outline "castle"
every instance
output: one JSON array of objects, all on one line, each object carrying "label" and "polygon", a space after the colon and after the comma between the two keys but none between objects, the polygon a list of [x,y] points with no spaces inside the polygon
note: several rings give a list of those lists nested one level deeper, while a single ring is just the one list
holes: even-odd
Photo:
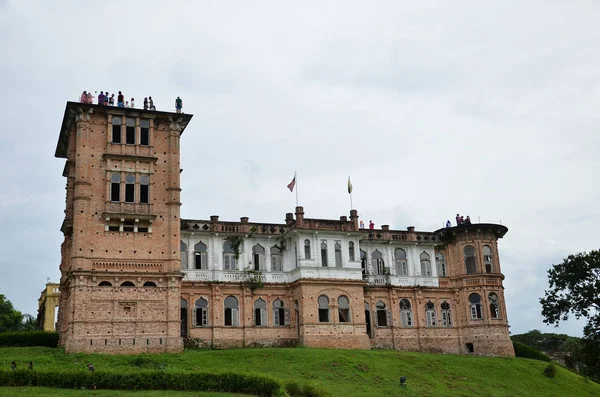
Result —
[{"label": "castle", "polygon": [[186,345],[222,347],[247,346],[294,346],[367,349],[371,347],[433,352],[514,355],[509,335],[497,241],[507,233],[507,227],[495,224],[461,225],[430,232],[391,229],[386,225],[374,230],[360,228],[356,209],[338,219],[317,219],[305,217],[304,208],[299,206],[279,224],[255,222],[246,217],[234,222],[220,220],[217,215],[205,220],[180,219],[180,141],[193,115],[67,102],[55,155],[66,160],[63,175],[67,178],[65,218],[62,227],[60,298],[58,325],[61,345],[69,352],[135,353],[148,352],[179,352]]}]

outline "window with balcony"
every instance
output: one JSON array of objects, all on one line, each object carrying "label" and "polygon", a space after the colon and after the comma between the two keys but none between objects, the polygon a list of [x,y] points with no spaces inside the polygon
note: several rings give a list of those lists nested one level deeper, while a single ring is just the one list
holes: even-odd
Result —
[{"label": "window with balcony", "polygon": [[232,296],[228,296],[224,302],[224,326],[230,326],[237,327],[239,324],[239,306],[237,298]]},{"label": "window with balcony", "polygon": [[349,300],[346,296],[343,295],[338,298],[338,313],[339,321],[340,323],[349,322],[351,321],[350,313]]},{"label": "window with balcony", "polygon": [[127,174],[125,180],[125,202],[127,203],[131,203],[135,202],[135,176],[131,174]]},{"label": "window with balcony", "polygon": [[411,304],[409,300],[407,299],[402,299],[400,302],[401,325],[404,327],[412,327],[413,325],[412,313]]},{"label": "window with balcony", "polygon": [[445,277],[447,276],[446,267],[445,257],[441,252],[437,252],[439,253],[436,253],[436,261],[437,273],[438,277]]},{"label": "window with balcony", "polygon": [[135,144],[135,120],[129,117],[126,121],[126,144]]},{"label": "window with balcony", "polygon": [[266,326],[267,324],[266,302],[263,299],[259,298],[254,303],[254,325],[257,326]]},{"label": "window with balcony", "polygon": [[252,256],[253,270],[257,271],[261,271],[264,270],[265,254],[265,249],[260,244],[256,244],[252,249]]},{"label": "window with balcony", "polygon": [[469,274],[474,274],[477,272],[476,265],[475,251],[474,247],[470,246],[465,246],[463,251],[464,253],[464,258],[466,269],[466,273]]},{"label": "window with balcony", "polygon": [[353,241],[350,241],[349,244],[349,261],[355,261],[355,246]]},{"label": "window with balcony", "polygon": [[496,319],[500,318],[500,311],[499,306],[498,295],[493,292],[488,295],[488,297],[490,310],[490,314],[491,318]]},{"label": "window with balcony", "polygon": [[112,120],[112,140],[111,138],[112,143],[115,143],[120,144],[122,141],[122,135],[121,126],[122,122],[120,117],[113,117]]},{"label": "window with balcony", "polygon": [[188,267],[188,251],[187,253],[188,248],[186,244],[182,241],[180,241],[180,255],[181,269],[187,269]]},{"label": "window with balcony", "polygon": [[283,256],[281,252],[278,248],[274,246],[270,249],[271,255],[271,271],[278,272],[284,271],[283,270]]},{"label": "window with balcony", "polygon": [[204,270],[208,269],[207,252],[207,245],[200,241],[194,247],[194,263],[195,269],[204,269]]},{"label": "window with balcony", "polygon": [[329,322],[329,300],[327,296],[323,295],[321,295],[318,299],[318,314],[319,322]]},{"label": "window with balcony", "polygon": [[311,259],[311,245],[310,240],[306,239],[304,241],[304,255],[305,259]]},{"label": "window with balcony", "polygon": [[140,175],[140,203],[147,204],[150,202],[149,197],[149,176],[145,174],[141,174],[143,175]]},{"label": "window with balcony", "polygon": [[483,319],[483,315],[481,301],[481,296],[477,293],[473,293],[469,295],[469,300],[471,312],[471,319]]},{"label": "window with balcony", "polygon": [[323,240],[321,243],[321,266],[323,267],[327,267],[328,265],[328,259],[327,246],[327,242]]},{"label": "window with balcony", "polygon": [[426,276],[428,277],[432,276],[432,269],[431,264],[430,255],[425,252],[424,252],[420,254],[421,274],[422,276]]},{"label": "window with balcony", "polygon": [[196,326],[203,327],[208,326],[208,302],[205,298],[200,298],[196,300],[194,307],[194,317],[193,321]]},{"label": "window with balcony", "polygon": [[382,253],[380,251],[376,250],[372,253],[373,269],[375,274],[378,275],[384,275],[385,273],[385,266]]},{"label": "window with balcony", "polygon": [[427,327],[435,327],[437,324],[435,309],[435,305],[430,301],[428,301],[425,306],[426,316],[426,323]]},{"label": "window with balcony", "polygon": [[483,251],[484,265],[486,274],[487,273],[493,273],[493,271],[492,250],[490,246],[486,245],[484,245],[482,251]]},{"label": "window with balcony", "polygon": [[452,315],[451,311],[450,304],[445,301],[441,303],[441,326],[444,327],[452,327]]},{"label": "window with balcony", "polygon": [[405,250],[401,248],[397,248],[396,250],[395,248],[395,256],[396,274],[399,276],[408,276],[409,274],[408,268],[407,255]]},{"label": "window with balcony", "polygon": [[290,321],[289,320],[289,311],[284,307],[284,303],[281,299],[276,299],[273,303],[273,320],[274,326],[284,326],[289,325]]},{"label": "window with balcony", "polygon": [[235,252],[229,241],[225,241],[223,245],[223,269],[226,270],[235,270],[237,269],[237,265],[235,256]]},{"label": "window with balcony", "polygon": [[362,271],[363,275],[367,273],[367,256],[366,251],[360,250],[360,258]]},{"label": "window with balcony", "polygon": [[150,124],[149,120],[143,119],[141,120],[140,121],[140,145],[147,146],[149,145],[150,135]]},{"label": "window with balcony", "polygon": [[338,267],[342,267],[342,259],[341,242],[339,241],[335,241],[334,248],[335,266]]}]

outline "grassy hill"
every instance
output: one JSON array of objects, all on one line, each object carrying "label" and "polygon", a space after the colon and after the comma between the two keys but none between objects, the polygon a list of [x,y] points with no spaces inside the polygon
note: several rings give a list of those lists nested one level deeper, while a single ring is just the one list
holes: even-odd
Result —
[{"label": "grassy hill", "polygon": [[[284,381],[293,380],[301,384],[311,383],[327,390],[334,396],[561,396],[600,396],[600,385],[562,368],[558,367],[555,378],[546,378],[542,373],[547,363],[528,359],[426,354],[380,350],[371,351],[315,349],[244,349],[222,350],[189,350],[179,354],[128,356],[90,355],[83,354],[67,355],[59,349],[39,348],[3,348],[0,355],[0,367],[8,368],[12,359],[22,366],[32,360],[36,369],[81,369],[89,362],[94,364],[97,372],[102,371],[121,372],[160,368],[165,371],[236,372],[267,375]],[[407,376],[407,387],[399,387],[399,376]],[[99,396],[108,396],[113,394],[95,394]]]}]

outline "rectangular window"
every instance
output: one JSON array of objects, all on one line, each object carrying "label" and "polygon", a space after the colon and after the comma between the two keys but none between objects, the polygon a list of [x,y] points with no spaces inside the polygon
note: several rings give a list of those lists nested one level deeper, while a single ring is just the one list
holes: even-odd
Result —
[{"label": "rectangular window", "polygon": [[109,231],[118,232],[120,230],[120,226],[114,225],[109,225],[108,228]]},{"label": "rectangular window", "polygon": [[143,184],[141,185],[140,186],[140,203],[148,204],[149,202],[149,185],[145,185]]},{"label": "rectangular window", "polygon": [[112,127],[112,143],[115,143],[120,144],[121,142],[121,126],[120,124],[116,125],[113,124]]},{"label": "rectangular window", "polygon": [[426,313],[426,318],[427,326],[430,327],[436,326],[436,322],[435,313],[434,311],[428,310]]},{"label": "rectangular window", "polygon": [[387,327],[388,323],[387,318],[387,314],[386,310],[377,310],[377,326],[383,327]]},{"label": "rectangular window", "polygon": [[227,326],[238,326],[238,309],[234,308],[226,308],[225,311],[224,325]]},{"label": "rectangular window", "polygon": [[271,270],[274,271],[283,271],[282,266],[282,256],[280,255],[272,255],[271,258]]},{"label": "rectangular window", "polygon": [[131,183],[127,183],[125,187],[126,187],[125,194],[125,202],[132,203],[134,202],[135,196],[135,184]]},{"label": "rectangular window", "polygon": [[233,253],[227,253],[225,254],[224,255],[224,270],[235,270],[236,268],[236,261]]},{"label": "rectangular window", "polygon": [[111,185],[111,196],[110,200],[116,202],[120,201],[120,182],[112,182]]},{"label": "rectangular window", "polygon": [[138,227],[138,232],[142,232],[147,233],[149,230],[149,228],[147,227]]},{"label": "rectangular window", "polygon": [[339,317],[339,322],[350,322],[349,309],[345,308],[340,308],[338,309]]},{"label": "rectangular window", "polygon": [[125,220],[123,224],[123,231],[126,232],[133,232],[134,230],[134,221],[132,220]]},{"label": "rectangular window", "polygon": [[195,268],[198,269],[207,269],[207,253],[205,252],[195,252]]},{"label": "rectangular window", "polygon": [[140,145],[147,146],[149,145],[150,130],[149,127],[145,127],[143,123],[141,123],[140,134]]},{"label": "rectangular window", "polygon": [[451,316],[451,312],[446,310],[443,310],[442,313],[442,326],[445,327],[451,327],[452,325]]},{"label": "rectangular window", "polygon": [[319,321],[320,322],[329,322],[329,309],[318,309]]},{"label": "rectangular window", "polygon": [[322,267],[326,267],[328,266],[327,249],[325,248],[326,249],[321,249],[321,257]]},{"label": "rectangular window", "polygon": [[199,326],[207,326],[207,309],[205,308],[197,308],[196,311],[196,325]]},{"label": "rectangular window", "polygon": [[410,311],[406,310],[402,310],[401,313],[401,317],[402,325],[406,327],[412,327],[412,314]]},{"label": "rectangular window", "polygon": [[126,144],[135,144],[135,126],[133,126],[127,125],[126,130]]}]

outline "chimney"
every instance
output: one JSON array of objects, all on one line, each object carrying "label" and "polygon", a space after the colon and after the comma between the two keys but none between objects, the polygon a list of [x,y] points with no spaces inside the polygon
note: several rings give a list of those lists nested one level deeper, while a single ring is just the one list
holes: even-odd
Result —
[{"label": "chimney", "polygon": [[248,224],[249,218],[250,217],[241,217],[240,220],[242,224]]},{"label": "chimney", "polygon": [[297,205],[295,214],[296,216],[296,222],[299,228],[300,226],[300,229],[303,225],[304,219],[304,210],[302,206],[298,206]]},{"label": "chimney", "polygon": [[357,210],[353,210],[355,209],[351,210],[350,211],[350,219],[353,224],[353,230],[355,230],[355,231],[359,229],[358,214]]},{"label": "chimney", "polygon": [[214,215],[210,216],[210,219],[211,223],[217,223],[219,219],[219,216],[217,215]]},{"label": "chimney", "polygon": [[286,213],[286,215],[285,219],[286,225],[291,225],[294,221],[294,214],[292,213]]},{"label": "chimney", "polygon": [[389,231],[389,225],[382,225],[381,227],[382,231]]},{"label": "chimney", "polygon": [[340,221],[345,222],[347,222],[347,216],[340,216]]},{"label": "chimney", "polygon": [[408,232],[413,233],[415,232],[415,227],[413,226],[409,226],[407,229]]}]

